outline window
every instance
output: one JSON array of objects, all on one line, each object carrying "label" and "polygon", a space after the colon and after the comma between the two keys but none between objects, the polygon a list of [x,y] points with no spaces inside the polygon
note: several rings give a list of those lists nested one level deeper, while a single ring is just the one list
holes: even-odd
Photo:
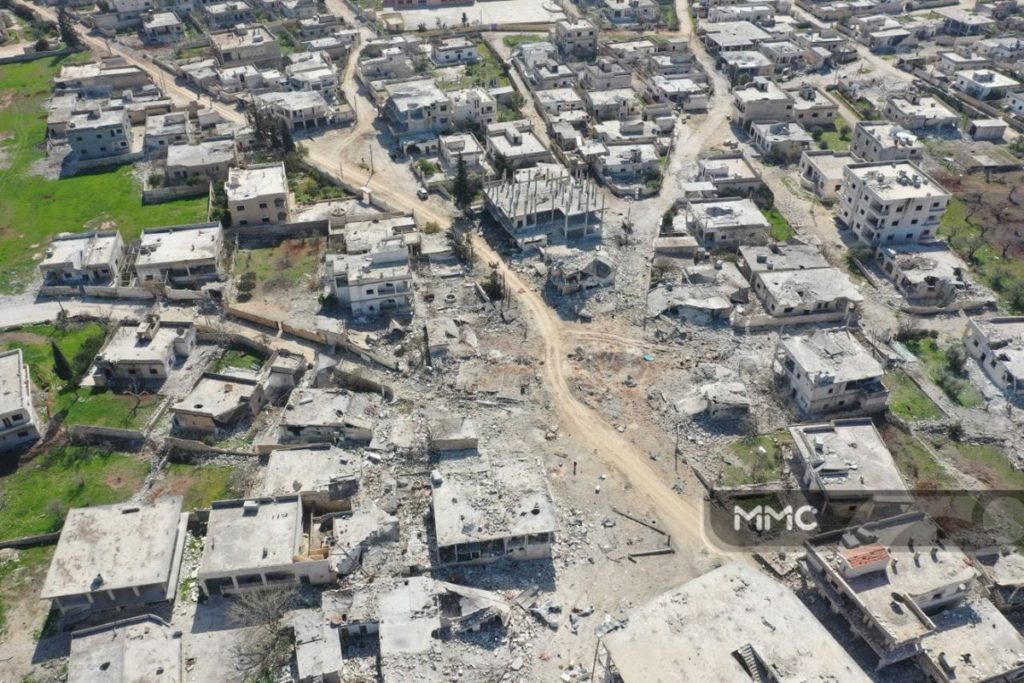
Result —
[{"label": "window", "polygon": [[151,368],[150,367],[149,372],[151,375],[157,375],[159,374],[157,369],[153,368]]},{"label": "window", "polygon": [[259,206],[260,209],[264,209],[268,208],[268,204],[264,202],[262,203],[260,203]]},{"label": "window", "polygon": [[244,212],[245,208],[243,205],[240,205],[236,206],[236,212]]}]

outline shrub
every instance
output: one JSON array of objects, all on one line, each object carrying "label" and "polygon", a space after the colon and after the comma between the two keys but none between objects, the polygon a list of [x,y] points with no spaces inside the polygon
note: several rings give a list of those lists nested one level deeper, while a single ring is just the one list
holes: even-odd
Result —
[{"label": "shrub", "polygon": [[50,45],[48,40],[44,38],[40,38],[34,45],[34,50],[37,52],[44,52],[50,50]]}]

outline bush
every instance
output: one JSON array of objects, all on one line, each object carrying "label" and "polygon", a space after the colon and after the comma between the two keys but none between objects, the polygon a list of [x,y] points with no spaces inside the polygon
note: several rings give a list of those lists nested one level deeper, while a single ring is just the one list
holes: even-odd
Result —
[{"label": "bush", "polygon": [[161,174],[153,172],[148,177],[148,182],[149,186],[153,188],[157,188],[162,186],[164,182],[164,176]]},{"label": "bush", "polygon": [[44,52],[50,50],[50,45],[48,40],[44,38],[40,38],[34,45],[34,50],[37,52]]},{"label": "bush", "polygon": [[441,232],[441,226],[437,222],[431,221],[425,224],[423,228],[423,233],[427,235],[435,234]]}]

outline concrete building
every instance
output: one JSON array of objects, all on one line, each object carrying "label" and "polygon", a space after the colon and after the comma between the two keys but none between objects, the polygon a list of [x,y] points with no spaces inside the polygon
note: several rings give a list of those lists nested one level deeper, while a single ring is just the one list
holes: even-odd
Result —
[{"label": "concrete building", "polygon": [[140,284],[157,283],[188,287],[219,279],[222,254],[223,230],[221,224],[214,222],[149,229],[143,231],[138,254],[135,261],[135,270]]},{"label": "concrete building", "polygon": [[736,84],[746,83],[758,78],[765,78],[775,74],[774,62],[761,52],[753,50],[738,50],[721,53],[718,58],[721,70],[729,77],[731,83]]},{"label": "concrete building", "polygon": [[94,110],[87,113],[73,114],[67,126],[67,141],[74,155],[81,160],[90,160],[124,155],[132,152],[132,133],[126,110],[114,110],[98,111]]},{"label": "concrete building", "polygon": [[615,282],[616,265],[604,254],[574,249],[563,245],[555,245],[543,248],[544,263],[548,266],[548,281],[560,294],[564,295],[595,288],[613,286]]},{"label": "concrete building", "polygon": [[462,90],[449,91],[447,95],[451,106],[451,120],[457,126],[477,126],[485,128],[498,120],[498,102],[486,89],[476,87]]},{"label": "concrete building", "polygon": [[898,125],[882,121],[859,121],[855,127],[851,151],[859,159],[866,162],[922,161],[925,148],[917,136]]},{"label": "concrete building", "polygon": [[440,416],[429,420],[429,438],[430,448],[436,452],[462,451],[476,449],[479,442],[478,432],[476,424],[472,418],[460,416]]},{"label": "concrete building", "polygon": [[810,315],[819,316],[826,315],[835,320],[843,320],[848,317],[855,318],[860,305],[864,299],[845,271],[831,267],[815,269],[761,272],[754,277],[753,287],[769,315],[780,317]]},{"label": "concrete building", "polygon": [[412,310],[413,290],[408,248],[400,235],[383,239],[372,247],[368,254],[344,255],[336,254],[327,256],[326,275],[330,289],[338,302],[351,310],[352,315],[359,317],[385,314],[408,315]]},{"label": "concrete building", "polygon": [[779,123],[753,123],[750,128],[753,144],[765,157],[785,162],[793,161],[799,158],[803,152],[811,148],[813,137],[799,125],[791,122],[781,122]]},{"label": "concrete building", "polygon": [[166,179],[169,184],[184,184],[193,179],[199,179],[211,182],[226,180],[229,171],[237,161],[236,145],[232,139],[225,140],[211,140],[193,144],[182,144],[172,145],[167,148]]},{"label": "concrete building", "polygon": [[656,103],[668,102],[685,111],[697,111],[706,110],[708,105],[708,89],[706,84],[698,82],[686,75],[679,75],[669,76],[655,75],[645,82],[645,90],[650,100]]},{"label": "concrete building", "polygon": [[888,448],[869,417],[790,427],[789,432],[793,439],[795,460],[803,488],[820,501],[817,505],[820,510],[826,509],[841,518],[849,518],[859,514],[869,519],[877,519],[882,515],[902,513],[908,509],[913,500]]},{"label": "concrete building", "polygon": [[987,58],[973,53],[965,54],[953,51],[945,51],[938,54],[939,60],[937,67],[939,71],[949,76],[959,71],[985,68],[991,66],[991,61]]},{"label": "concrete building", "polygon": [[991,318],[973,318],[969,320],[967,337],[965,342],[969,353],[979,364],[995,385],[1005,393],[1011,396],[1024,396],[1024,317],[993,317]]},{"label": "concrete building", "polygon": [[472,172],[481,170],[484,157],[484,149],[472,134],[466,133],[461,133],[439,137],[439,157],[443,166],[449,174],[453,176],[458,167],[459,159],[461,159],[468,172]]},{"label": "concrete building", "polygon": [[543,465],[535,459],[503,453],[500,458],[490,458],[484,455],[465,458],[442,459],[431,476],[433,517],[437,552],[435,562],[440,567],[460,564],[481,564],[503,560],[536,560],[550,557],[557,526],[556,513]]},{"label": "concrete building", "polygon": [[687,217],[687,230],[707,249],[735,249],[741,245],[766,244],[771,225],[754,202],[745,198],[733,198],[731,199],[693,199],[688,202],[684,210]]},{"label": "concrete building", "polygon": [[119,272],[124,256],[124,244],[119,232],[115,230],[81,233],[62,233],[52,240],[39,266],[45,285],[101,284],[110,282]]},{"label": "concrete building", "polygon": [[420,79],[386,84],[384,88],[387,95],[384,111],[393,134],[401,139],[429,136],[450,132],[454,126],[451,114],[451,104],[446,94],[439,89],[433,79]]},{"label": "concrete building", "polygon": [[33,405],[31,381],[28,366],[24,363],[22,351],[19,347],[0,353],[0,451],[14,450],[40,437],[39,421]]},{"label": "concrete building", "polygon": [[148,116],[146,120],[144,143],[144,150],[149,154],[165,155],[167,147],[173,144],[186,144],[190,142],[190,124],[187,112],[173,112],[171,113]]},{"label": "concrete building", "polygon": [[279,449],[271,451],[263,475],[261,494],[266,497],[299,494],[304,502],[314,502],[318,510],[327,510],[333,507],[338,510],[351,510],[353,498],[359,491],[359,481],[360,459],[348,452],[331,445],[317,445],[309,447]]},{"label": "concrete building", "polygon": [[113,59],[78,65],[64,65],[54,80],[56,92],[77,91],[89,97],[119,97],[126,91],[136,91],[152,84],[148,74],[138,67],[128,65],[122,60]]},{"label": "concrete building", "polygon": [[934,239],[951,195],[911,161],[894,162],[848,164],[844,169],[839,217],[860,240],[872,246],[928,241]]},{"label": "concrete building", "polygon": [[975,551],[972,556],[982,584],[985,588],[988,596],[999,610],[1008,611],[1019,609],[1024,603],[1024,555],[1010,546],[985,548]]},{"label": "concrete building", "polygon": [[293,131],[298,131],[318,128],[328,125],[334,121],[334,117],[330,107],[322,92],[315,90],[309,91],[283,92],[272,92],[259,95],[255,98],[258,103],[266,108],[275,117],[286,122]]},{"label": "concrete building", "polygon": [[632,81],[632,71],[625,68],[613,59],[606,57],[599,57],[594,63],[583,62],[577,72],[579,85],[582,89],[597,91],[630,88]]},{"label": "concrete building", "polygon": [[558,232],[563,238],[571,239],[602,235],[604,215],[604,201],[594,184],[584,178],[575,177],[562,167],[555,165],[543,165],[537,168],[518,171],[511,178],[498,180],[484,186],[485,205],[488,212],[516,242],[520,248],[530,245],[544,245],[549,235]]},{"label": "concrete building", "polygon": [[794,105],[792,97],[772,81],[758,77],[745,87],[733,90],[734,104],[736,115],[736,122],[745,129],[749,129],[751,124],[764,122],[771,123],[792,121],[794,117]]},{"label": "concrete building", "polygon": [[434,42],[431,46],[431,59],[438,66],[473,63],[479,60],[479,48],[475,43],[462,36],[443,39]]},{"label": "concrete building", "polygon": [[759,174],[741,152],[710,155],[698,160],[698,174],[696,180],[700,182],[708,182],[713,185],[715,194],[719,196],[743,196],[755,192],[764,185]]},{"label": "concrete building", "polygon": [[743,275],[752,281],[758,274],[780,271],[811,270],[831,267],[817,246],[805,244],[770,243],[762,246],[741,245],[738,250],[739,258],[737,265]]},{"label": "concrete building", "polygon": [[519,169],[553,161],[553,156],[533,131],[533,123],[525,119],[515,121],[496,123],[487,126],[485,133],[485,145],[491,158],[513,169]]},{"label": "concrete building", "polygon": [[287,177],[284,162],[273,164],[264,164],[251,166],[247,168],[230,168],[225,186],[228,208],[231,214],[233,225],[239,226],[286,223],[290,220],[291,203]]},{"label": "concrete building", "polygon": [[854,162],[851,152],[834,152],[827,150],[806,150],[801,154],[800,169],[801,186],[810,190],[820,199],[825,202],[833,202],[838,200],[842,187],[843,173],[846,166]]},{"label": "concrete building", "polygon": [[883,368],[847,329],[817,330],[808,336],[795,336],[783,338],[776,354],[778,369],[786,383],[788,396],[795,402],[803,414],[816,414],[836,411],[873,413],[884,410],[890,393],[882,383]]},{"label": "concrete building", "polygon": [[829,128],[834,126],[839,115],[838,105],[818,89],[808,85],[804,85],[797,89],[790,92],[793,102],[793,119],[806,129],[811,130],[817,127],[822,128]]},{"label": "concrete building", "polygon": [[[973,680],[977,681],[1016,680],[1024,664],[1019,656],[1006,658],[1006,652],[1020,652],[1024,640],[988,602],[970,597],[978,575],[961,550],[924,513],[914,512],[823,534],[806,541],[806,572],[822,597],[847,621],[852,631],[869,645],[879,658],[879,668],[914,657],[931,681]],[[903,608],[892,609],[895,601]]]},{"label": "concrete building", "polygon": [[749,21],[725,21],[707,24],[702,27],[704,31],[702,38],[708,49],[712,54],[717,55],[732,51],[744,51],[755,50],[762,43],[772,40],[771,34]]},{"label": "concrete building", "polygon": [[552,30],[551,40],[557,47],[560,53],[564,55],[578,57],[587,57],[597,53],[598,28],[586,18],[573,21],[563,19],[556,22]]},{"label": "concrete building", "polygon": [[334,443],[342,441],[368,442],[372,437],[378,409],[373,396],[341,390],[298,388],[292,392],[281,420],[279,438],[282,443]]},{"label": "concrete building", "polygon": [[255,21],[255,15],[252,9],[247,3],[240,0],[230,0],[226,2],[218,2],[206,5],[202,9],[204,20],[211,31],[225,30],[240,25],[246,25]]},{"label": "concrete building", "polygon": [[959,122],[959,115],[953,110],[936,98],[913,94],[906,96],[888,98],[883,113],[888,120],[909,130],[955,128]]},{"label": "concrete building", "polygon": [[281,50],[279,44],[267,28],[261,25],[238,27],[232,30],[216,32],[209,35],[217,61],[222,65],[252,64],[277,66],[281,59]]},{"label": "concrete building", "polygon": [[181,650],[181,634],[157,616],[144,615],[116,621],[108,624],[78,629],[71,634],[70,651],[67,668],[67,683],[126,683],[146,681],[150,683],[182,683]]},{"label": "concrete building", "polygon": [[232,594],[278,586],[305,584],[317,585],[327,583],[333,578],[326,547],[314,544],[314,534],[303,526],[303,507],[298,495],[214,502],[209,514],[206,539],[198,571],[197,578],[204,595]]},{"label": "concrete building", "polygon": [[989,118],[985,119],[975,119],[970,121],[966,131],[971,138],[976,141],[989,141],[998,142],[1003,140],[1007,127],[1006,122],[999,118]]},{"label": "concrete building", "polygon": [[181,496],[166,496],[150,504],[127,503],[74,509],[68,513],[41,592],[41,599],[52,601],[55,607],[68,616],[173,600],[178,587],[178,574],[185,541],[187,518],[181,511]]},{"label": "concrete building", "polygon": [[603,121],[611,119],[626,120],[639,116],[642,112],[642,103],[638,93],[631,88],[620,88],[607,90],[583,90],[583,98],[587,106],[587,110],[596,121]]},{"label": "concrete building", "polygon": [[840,681],[866,683],[870,680],[843,647],[790,589],[770,578],[754,567],[734,561],[670,590],[625,613],[624,626],[598,638],[594,679],[599,683],[649,683],[655,681]]},{"label": "concrete building", "polygon": [[293,53],[287,57],[288,63],[284,69],[290,90],[300,93],[316,92],[322,95],[325,100],[332,101],[336,98],[339,86],[336,70],[324,53]]},{"label": "concrete building", "polygon": [[598,154],[593,157],[593,166],[599,176],[607,182],[623,185],[643,183],[649,177],[660,172],[661,158],[654,144],[618,144],[605,147],[604,153]]},{"label": "concrete building", "polygon": [[233,371],[229,373],[205,373],[186,397],[171,406],[173,427],[183,432],[198,434],[214,434],[229,430],[243,419],[257,415],[266,401],[263,384],[257,374],[250,371]]},{"label": "concrete building", "polygon": [[968,69],[954,73],[954,87],[970,96],[981,100],[1001,98],[1010,92],[1020,87],[1020,82],[999,72],[989,69]]},{"label": "concrete building", "polygon": [[658,19],[657,3],[653,0],[602,0],[602,9],[605,17],[612,23],[620,27],[625,26],[654,25]]},{"label": "concrete building", "polygon": [[140,32],[143,42],[150,45],[163,45],[180,43],[184,40],[185,34],[181,22],[174,12],[158,12],[152,14],[144,21]]},{"label": "concrete building", "polygon": [[190,354],[196,343],[196,330],[190,325],[169,326],[162,324],[158,316],[152,315],[136,326],[126,325],[118,327],[109,337],[95,358],[93,379],[97,386],[104,387],[113,385],[159,383],[166,379],[179,360],[185,358]]},{"label": "concrete building", "polygon": [[967,274],[968,266],[945,242],[936,241],[917,244],[883,246],[878,249],[876,256],[881,270],[896,286],[906,298],[942,304],[951,302],[958,292],[968,288]]}]

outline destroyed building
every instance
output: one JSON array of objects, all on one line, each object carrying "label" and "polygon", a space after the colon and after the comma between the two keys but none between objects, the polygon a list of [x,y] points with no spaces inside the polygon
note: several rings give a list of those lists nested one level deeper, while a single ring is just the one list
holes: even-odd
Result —
[{"label": "destroyed building", "polygon": [[531,458],[503,454],[499,459],[482,454],[471,458],[442,459],[431,476],[433,513],[436,542],[436,561],[438,566],[487,563],[502,560],[532,560],[550,557],[557,524],[555,509],[542,463]]},{"label": "destroyed building", "polygon": [[878,249],[876,257],[883,273],[891,279],[901,293],[909,299],[943,302],[950,302],[956,295],[970,287],[966,275],[969,266],[943,242],[937,241],[918,244],[883,246]]},{"label": "destroyed building", "polygon": [[745,198],[733,199],[693,199],[688,202],[684,210],[687,217],[687,228],[706,249],[734,249],[743,244],[765,244],[768,240],[768,235],[771,225],[754,202]]},{"label": "destroyed building", "polygon": [[756,273],[753,278],[753,288],[762,301],[765,309],[770,315],[778,317],[810,315],[836,320],[855,319],[857,311],[864,298],[846,272],[833,267],[811,269],[778,271],[774,270]]},{"label": "destroyed building", "polygon": [[741,245],[738,250],[739,254],[738,267],[745,276],[752,279],[759,274],[771,271],[811,270],[829,267],[829,263],[817,246],[804,244],[783,244],[774,243],[766,245]]},{"label": "destroyed building", "polygon": [[68,514],[41,593],[42,600],[51,600],[64,615],[74,615],[124,607],[173,600],[178,588],[178,575],[185,539],[187,516],[181,513],[182,500],[181,496],[166,496],[151,504],[128,503],[73,509]]},{"label": "destroyed building", "polygon": [[625,626],[599,638],[593,680],[603,683],[648,683],[654,681],[784,681],[837,681],[865,683],[870,680],[856,662],[789,588],[765,576],[755,568],[736,562],[721,567],[666,592],[628,612]]},{"label": "destroyed building", "polygon": [[587,179],[571,174],[561,166],[549,165],[517,172],[509,179],[503,179],[487,184],[484,189],[486,207],[489,213],[514,240],[519,247],[546,243],[549,236],[556,233],[566,239],[571,239],[602,235],[604,215],[604,198],[593,183]]},{"label": "destroyed building", "polygon": [[261,495],[266,497],[299,494],[306,505],[312,503],[319,511],[351,509],[351,499],[359,489],[359,466],[354,455],[331,445],[322,444],[307,447],[283,448],[271,451],[263,475]]},{"label": "destroyed building", "polygon": [[889,392],[882,382],[884,372],[880,364],[860,343],[849,330],[843,329],[817,330],[808,336],[782,337],[776,353],[777,367],[786,386],[786,393],[805,415],[837,411],[873,413],[884,410],[888,400]]},{"label": "destroyed building", "polygon": [[981,549],[973,553],[974,566],[979,571],[979,578],[989,597],[998,608],[1004,611],[1015,610],[1024,605],[1024,555],[1011,546],[999,546]]},{"label": "destroyed building", "polygon": [[250,371],[233,370],[229,373],[205,373],[185,398],[170,407],[174,427],[184,432],[212,434],[228,430],[246,417],[252,417],[259,413],[266,400],[263,383],[258,375]]},{"label": "destroyed building", "polygon": [[376,421],[377,404],[371,395],[340,390],[304,388],[297,388],[292,393],[281,419],[279,436],[281,443],[334,443],[346,440],[369,442],[372,438],[374,425]]},{"label": "destroyed building", "polygon": [[612,260],[603,253],[597,252],[578,250],[562,245],[554,245],[543,248],[543,257],[548,270],[548,281],[560,294],[565,295],[594,288],[614,286],[616,267]]}]

